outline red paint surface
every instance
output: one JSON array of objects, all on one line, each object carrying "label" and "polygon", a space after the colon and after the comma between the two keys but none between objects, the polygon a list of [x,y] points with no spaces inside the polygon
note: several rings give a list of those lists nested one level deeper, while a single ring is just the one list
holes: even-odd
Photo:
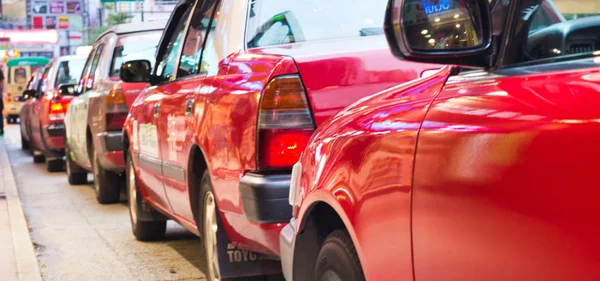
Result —
[{"label": "red paint surface", "polygon": [[[166,212],[189,230],[197,233],[190,201],[189,160],[195,148],[199,148],[207,165],[225,230],[230,240],[243,248],[275,255],[279,254],[278,234],[283,224],[260,225],[249,222],[245,215],[239,191],[239,182],[246,172],[257,170],[256,131],[258,107],[263,87],[275,76],[299,73],[304,84],[317,126],[345,107],[361,98],[398,84],[418,77],[421,72],[432,66],[398,61],[389,53],[384,37],[310,42],[248,50],[230,54],[219,65],[218,74],[214,76],[188,78],[146,89],[133,104],[125,127],[132,149],[136,140],[132,136],[133,119],[139,124],[157,125],[161,159],[170,165],[185,168],[186,182],[176,181],[137,166],[143,197],[156,207]],[[185,102],[190,99],[194,100],[194,112],[192,116],[185,116]],[[160,118],[153,118],[153,108],[156,103],[160,103]]]},{"label": "red paint surface", "polygon": [[295,212],[301,224],[309,216],[314,204],[329,204],[342,219],[354,242],[367,280],[415,280],[424,281],[449,280],[598,280],[600,276],[600,241],[596,237],[600,227],[596,216],[600,212],[597,168],[600,163],[600,69],[594,67],[535,74],[507,76],[485,75],[469,79],[457,76],[444,83],[445,73],[413,82],[374,96],[343,111],[316,131],[301,160],[303,170]]}]

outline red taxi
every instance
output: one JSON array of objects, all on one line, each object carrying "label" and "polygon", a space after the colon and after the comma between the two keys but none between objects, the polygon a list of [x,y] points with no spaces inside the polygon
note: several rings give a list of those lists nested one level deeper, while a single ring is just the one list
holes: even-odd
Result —
[{"label": "red taxi", "polygon": [[293,170],[290,193],[294,216],[280,235],[282,265],[287,281],[308,280],[380,281],[403,280],[429,281],[446,280],[528,280],[600,280],[600,241],[597,237],[600,226],[596,215],[600,212],[597,170],[600,160],[600,15],[542,25],[538,23],[548,16],[541,0],[494,1],[489,8],[487,0],[447,0],[418,2],[425,9],[415,9],[416,1],[407,0],[389,0],[385,28],[391,50],[397,57],[416,62],[438,62],[451,64],[431,76],[400,85],[362,100],[344,110],[318,128]]},{"label": "red taxi", "polygon": [[397,84],[417,78],[423,71],[440,67],[396,60],[389,51],[382,29],[386,1],[290,1],[264,0],[254,1],[182,1],[175,8],[157,51],[156,65],[151,75],[146,74],[151,63],[139,60],[124,63],[120,73],[122,80],[129,82],[149,82],[150,86],[144,90],[133,104],[125,124],[124,147],[127,154],[127,182],[132,225],[136,238],[142,240],[161,238],[165,233],[165,218],[173,219],[195,234],[203,237],[208,266],[206,273],[209,281],[227,277],[259,275],[280,271],[278,234],[292,216],[288,198],[291,169],[316,127],[345,107],[361,98]]},{"label": "red taxi", "polygon": [[30,130],[30,143],[33,154],[34,162],[39,163],[46,162],[48,171],[57,171],[62,170],[64,166],[65,130],[64,122],[65,114],[69,105],[75,94],[75,89],[73,85],[77,82],[82,73],[86,57],[77,55],[75,56],[65,56],[55,59],[49,63],[44,71],[42,84],[39,91],[36,93],[35,100],[32,100],[29,105],[27,121],[29,122]]}]

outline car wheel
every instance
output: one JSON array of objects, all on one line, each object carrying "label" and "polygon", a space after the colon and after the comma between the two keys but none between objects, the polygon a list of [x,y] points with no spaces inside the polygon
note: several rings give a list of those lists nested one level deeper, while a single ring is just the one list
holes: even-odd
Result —
[{"label": "car wheel", "polygon": [[93,161],[92,165],[94,177],[94,187],[97,201],[101,204],[111,204],[119,202],[120,196],[121,177],[119,175],[103,169],[99,163],[98,155],[94,150],[93,155]]},{"label": "car wheel", "polygon": [[166,232],[166,220],[157,219],[149,220],[143,220],[142,217],[151,217],[153,216],[151,208],[145,211],[142,205],[142,197],[137,187],[137,181],[134,166],[130,154],[127,155],[126,170],[126,183],[128,195],[129,210],[132,229],[132,231],[136,239],[140,241],[150,241],[163,239]]},{"label": "car wheel", "polygon": [[48,172],[55,172],[62,171],[64,167],[64,161],[61,159],[54,159],[50,160],[47,160],[46,163],[46,167]]},{"label": "car wheel", "polygon": [[69,184],[74,185],[81,185],[87,183],[87,173],[84,169],[80,167],[75,163],[73,161],[70,154],[71,154],[68,145],[66,145],[65,148],[66,162],[65,167],[68,179]]},{"label": "car wheel", "polygon": [[329,234],[322,245],[317,259],[315,271],[315,280],[324,281],[364,281],[365,279],[356,250],[348,233],[346,230],[337,230]]},{"label": "car wheel", "polygon": [[22,150],[29,150],[30,146],[30,145],[29,141],[25,140],[24,136],[21,133],[21,138]]},{"label": "car wheel", "polygon": [[[201,188],[199,200],[199,216],[197,216],[203,220],[199,222],[201,237],[203,242],[205,262],[205,272],[207,280],[216,281],[220,281],[231,280],[222,278],[221,275],[218,257],[218,247],[217,240],[223,228],[218,213],[218,209],[212,187],[208,171],[205,171],[202,177],[201,184]],[[244,277],[243,280],[248,281],[282,280],[277,276],[254,276],[250,277]]]},{"label": "car wheel", "polygon": [[[31,152],[33,156],[33,159],[34,163],[44,163],[45,161],[45,155],[42,153],[38,151],[36,151],[36,149],[32,147]],[[36,154],[37,153],[39,154]]]}]

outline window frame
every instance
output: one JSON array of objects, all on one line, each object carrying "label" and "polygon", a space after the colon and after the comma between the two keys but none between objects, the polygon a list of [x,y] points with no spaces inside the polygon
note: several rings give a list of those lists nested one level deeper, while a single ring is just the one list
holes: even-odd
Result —
[{"label": "window frame", "polygon": [[[189,78],[206,76],[208,74],[201,71],[202,62],[204,57],[204,52],[206,49],[207,39],[210,33],[212,28],[215,21],[215,15],[217,11],[220,8],[221,0],[198,0],[194,6],[190,15],[187,27],[185,31],[185,37],[183,41],[182,47],[180,49],[175,80],[176,81],[180,79],[187,79]],[[207,28],[207,32],[203,36],[203,40],[200,55],[197,66],[199,72],[181,77],[179,77],[179,67],[183,54],[183,48],[188,38],[189,33],[189,29],[192,28],[190,24],[192,20],[197,8],[202,7],[198,4],[202,2],[202,6],[209,1],[214,1],[214,5],[208,24]]]},{"label": "window frame", "polygon": [[[106,44],[102,42],[97,45],[97,46],[94,51],[92,59],[90,62],[90,67],[85,79],[82,90],[81,94],[85,93],[94,89],[95,84],[96,86],[97,78],[95,74],[97,70],[101,63],[101,58],[104,52],[104,48]],[[87,86],[90,75],[94,75],[94,79],[92,82],[93,84],[88,88]],[[94,67],[94,60],[98,57],[96,65]],[[86,61],[86,65],[87,67],[87,63]]]},{"label": "window frame", "polygon": [[[181,55],[182,49],[180,46],[177,52],[177,58],[174,68],[175,70],[174,75],[174,79],[171,81],[162,80],[162,75],[157,75],[158,65],[162,62],[163,58],[166,54],[166,49],[172,38],[179,22],[177,18],[185,14],[186,10],[189,9],[193,10],[196,6],[198,2],[204,0],[193,1],[187,0],[189,1],[180,1],[176,6],[168,21],[166,29],[160,41],[157,49],[155,65],[152,70],[151,80],[150,84],[153,86],[167,84],[178,80],[177,71],[179,67],[179,59]],[[192,13],[190,13],[187,18],[183,31],[185,36],[189,27],[189,24],[191,20]]]}]

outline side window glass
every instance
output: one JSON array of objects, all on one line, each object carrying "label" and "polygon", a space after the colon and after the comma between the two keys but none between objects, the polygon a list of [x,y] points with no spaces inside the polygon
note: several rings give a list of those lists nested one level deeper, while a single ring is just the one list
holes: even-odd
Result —
[{"label": "side window glass", "polygon": [[201,73],[200,68],[200,61],[205,41],[207,31],[209,30],[211,23],[211,19],[217,0],[206,0],[208,1],[203,1],[197,5],[192,16],[190,24],[184,44],[177,75],[178,78]]},{"label": "side window glass", "polygon": [[84,91],[85,80],[89,74],[90,67],[95,53],[97,49],[92,49],[87,59],[82,73],[79,80],[77,87],[77,92],[79,93],[83,93]]},{"label": "side window glass", "polygon": [[179,48],[183,40],[184,31],[186,26],[190,11],[189,6],[188,6],[185,11],[183,15],[180,17],[178,22],[177,22],[171,37],[168,41],[168,44],[165,48],[165,50],[162,54],[162,56],[157,65],[157,69],[156,74],[161,78],[160,80],[164,82],[167,81],[171,81],[175,79],[175,67],[177,63],[178,55]]},{"label": "side window glass", "polygon": [[95,54],[90,67],[90,73],[87,78],[85,87],[87,92],[87,90],[89,90],[93,89],[93,88],[96,83],[95,83],[98,77],[99,79],[99,70],[98,66],[101,58],[104,46],[103,44],[98,46],[98,48]]},{"label": "side window glass", "polygon": [[206,42],[205,48],[202,55],[202,59],[200,65],[200,72],[205,74],[209,76],[215,76],[218,72],[220,57],[217,52],[216,47],[214,43],[215,33],[215,29],[218,19],[218,13],[216,13],[212,21],[210,26],[210,30],[207,37]]}]

